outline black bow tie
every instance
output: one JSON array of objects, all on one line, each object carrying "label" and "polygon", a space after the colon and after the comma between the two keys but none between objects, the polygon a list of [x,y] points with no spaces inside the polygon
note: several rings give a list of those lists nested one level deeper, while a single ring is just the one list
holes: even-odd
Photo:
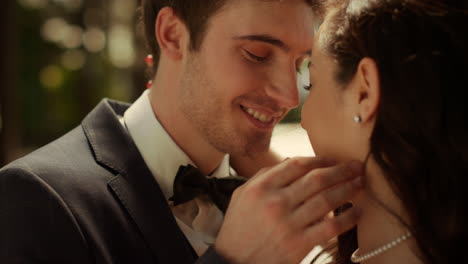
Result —
[{"label": "black bow tie", "polygon": [[169,200],[174,202],[174,206],[185,203],[200,195],[206,194],[224,214],[228,206],[231,196],[235,189],[244,183],[247,179],[240,177],[235,177],[231,176],[226,178],[208,178],[204,175],[196,168],[190,165],[185,166],[180,166],[175,179],[173,189],[174,195]]}]

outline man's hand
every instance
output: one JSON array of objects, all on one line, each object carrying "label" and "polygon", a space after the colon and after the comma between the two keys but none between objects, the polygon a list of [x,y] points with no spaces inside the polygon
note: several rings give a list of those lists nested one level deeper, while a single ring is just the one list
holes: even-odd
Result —
[{"label": "man's hand", "polygon": [[330,212],[349,201],[360,191],[361,187],[362,164],[358,162],[337,165],[330,161],[318,158],[291,158],[271,168],[261,170],[245,184],[235,191],[226,214],[224,222],[215,245],[216,251],[222,255],[231,263],[299,263],[316,246],[324,243],[355,225],[358,217],[358,212],[354,207],[336,217],[330,218],[325,216]]}]

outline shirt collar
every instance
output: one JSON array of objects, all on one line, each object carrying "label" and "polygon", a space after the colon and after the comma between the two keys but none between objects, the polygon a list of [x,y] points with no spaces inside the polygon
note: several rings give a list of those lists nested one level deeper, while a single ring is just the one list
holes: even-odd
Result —
[{"label": "shirt collar", "polygon": [[[180,166],[189,164],[196,167],[194,163],[181,149],[174,141],[155,116],[149,98],[149,90],[146,90],[125,113],[123,119],[131,137],[145,162],[160,186],[167,200],[173,195],[173,185],[176,174]],[[219,166],[210,176],[218,178],[228,177],[232,172],[229,162],[229,156],[227,153]]]}]

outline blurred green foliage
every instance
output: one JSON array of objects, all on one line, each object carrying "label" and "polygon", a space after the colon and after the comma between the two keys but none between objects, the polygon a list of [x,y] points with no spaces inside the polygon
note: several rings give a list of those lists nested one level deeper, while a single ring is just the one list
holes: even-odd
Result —
[{"label": "blurred green foliage", "polygon": [[[42,7],[32,8],[18,2],[17,6],[18,30],[18,75],[17,86],[18,104],[21,111],[21,130],[22,145],[33,148],[43,145],[63,134],[79,124],[83,117],[104,97],[110,97],[117,100],[132,101],[143,88],[145,82],[143,73],[139,74],[133,74],[138,71],[143,72],[143,64],[132,64],[131,67],[119,68],[112,64],[107,48],[97,52],[90,52],[83,45],[70,49],[65,47],[59,43],[46,40],[44,36],[44,26],[50,19],[59,18],[69,24],[82,28],[84,33],[88,26],[85,22],[85,18],[89,9],[98,10],[102,13],[102,24],[93,26],[99,26],[107,36],[111,28],[109,10],[113,5],[105,5],[110,1],[85,1],[78,7],[70,10],[62,3],[67,1],[50,1]],[[84,64],[75,70],[64,66],[64,54],[70,50],[79,51],[84,57]],[[56,34],[64,34],[57,27]],[[140,89],[135,88],[137,84],[141,85]],[[136,10],[131,15],[136,15]],[[129,28],[134,29],[133,24]]]}]

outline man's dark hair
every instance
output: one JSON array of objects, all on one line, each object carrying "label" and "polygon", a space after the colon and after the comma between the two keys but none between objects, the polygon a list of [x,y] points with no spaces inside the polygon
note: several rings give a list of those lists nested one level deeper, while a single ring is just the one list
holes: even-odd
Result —
[{"label": "man's dark hair", "polygon": [[[193,50],[198,50],[201,46],[209,19],[226,4],[227,0],[142,0],[141,8],[142,16],[142,22],[147,46],[154,58],[154,70],[156,70],[160,54],[160,50],[155,35],[155,21],[160,10],[165,7],[171,7],[179,18],[184,22],[188,29],[190,36],[190,48]],[[318,12],[321,0],[305,0],[305,2],[315,9],[313,10]],[[278,0],[267,0],[270,1],[280,1]]]},{"label": "man's dark hair", "polygon": [[228,0],[142,0],[142,19],[146,43],[154,58],[154,68],[156,70],[160,54],[160,51],[155,34],[155,21],[160,10],[165,7],[171,7],[179,18],[186,24],[190,34],[190,47],[194,50],[198,50],[202,42],[208,21],[225,3]]}]

